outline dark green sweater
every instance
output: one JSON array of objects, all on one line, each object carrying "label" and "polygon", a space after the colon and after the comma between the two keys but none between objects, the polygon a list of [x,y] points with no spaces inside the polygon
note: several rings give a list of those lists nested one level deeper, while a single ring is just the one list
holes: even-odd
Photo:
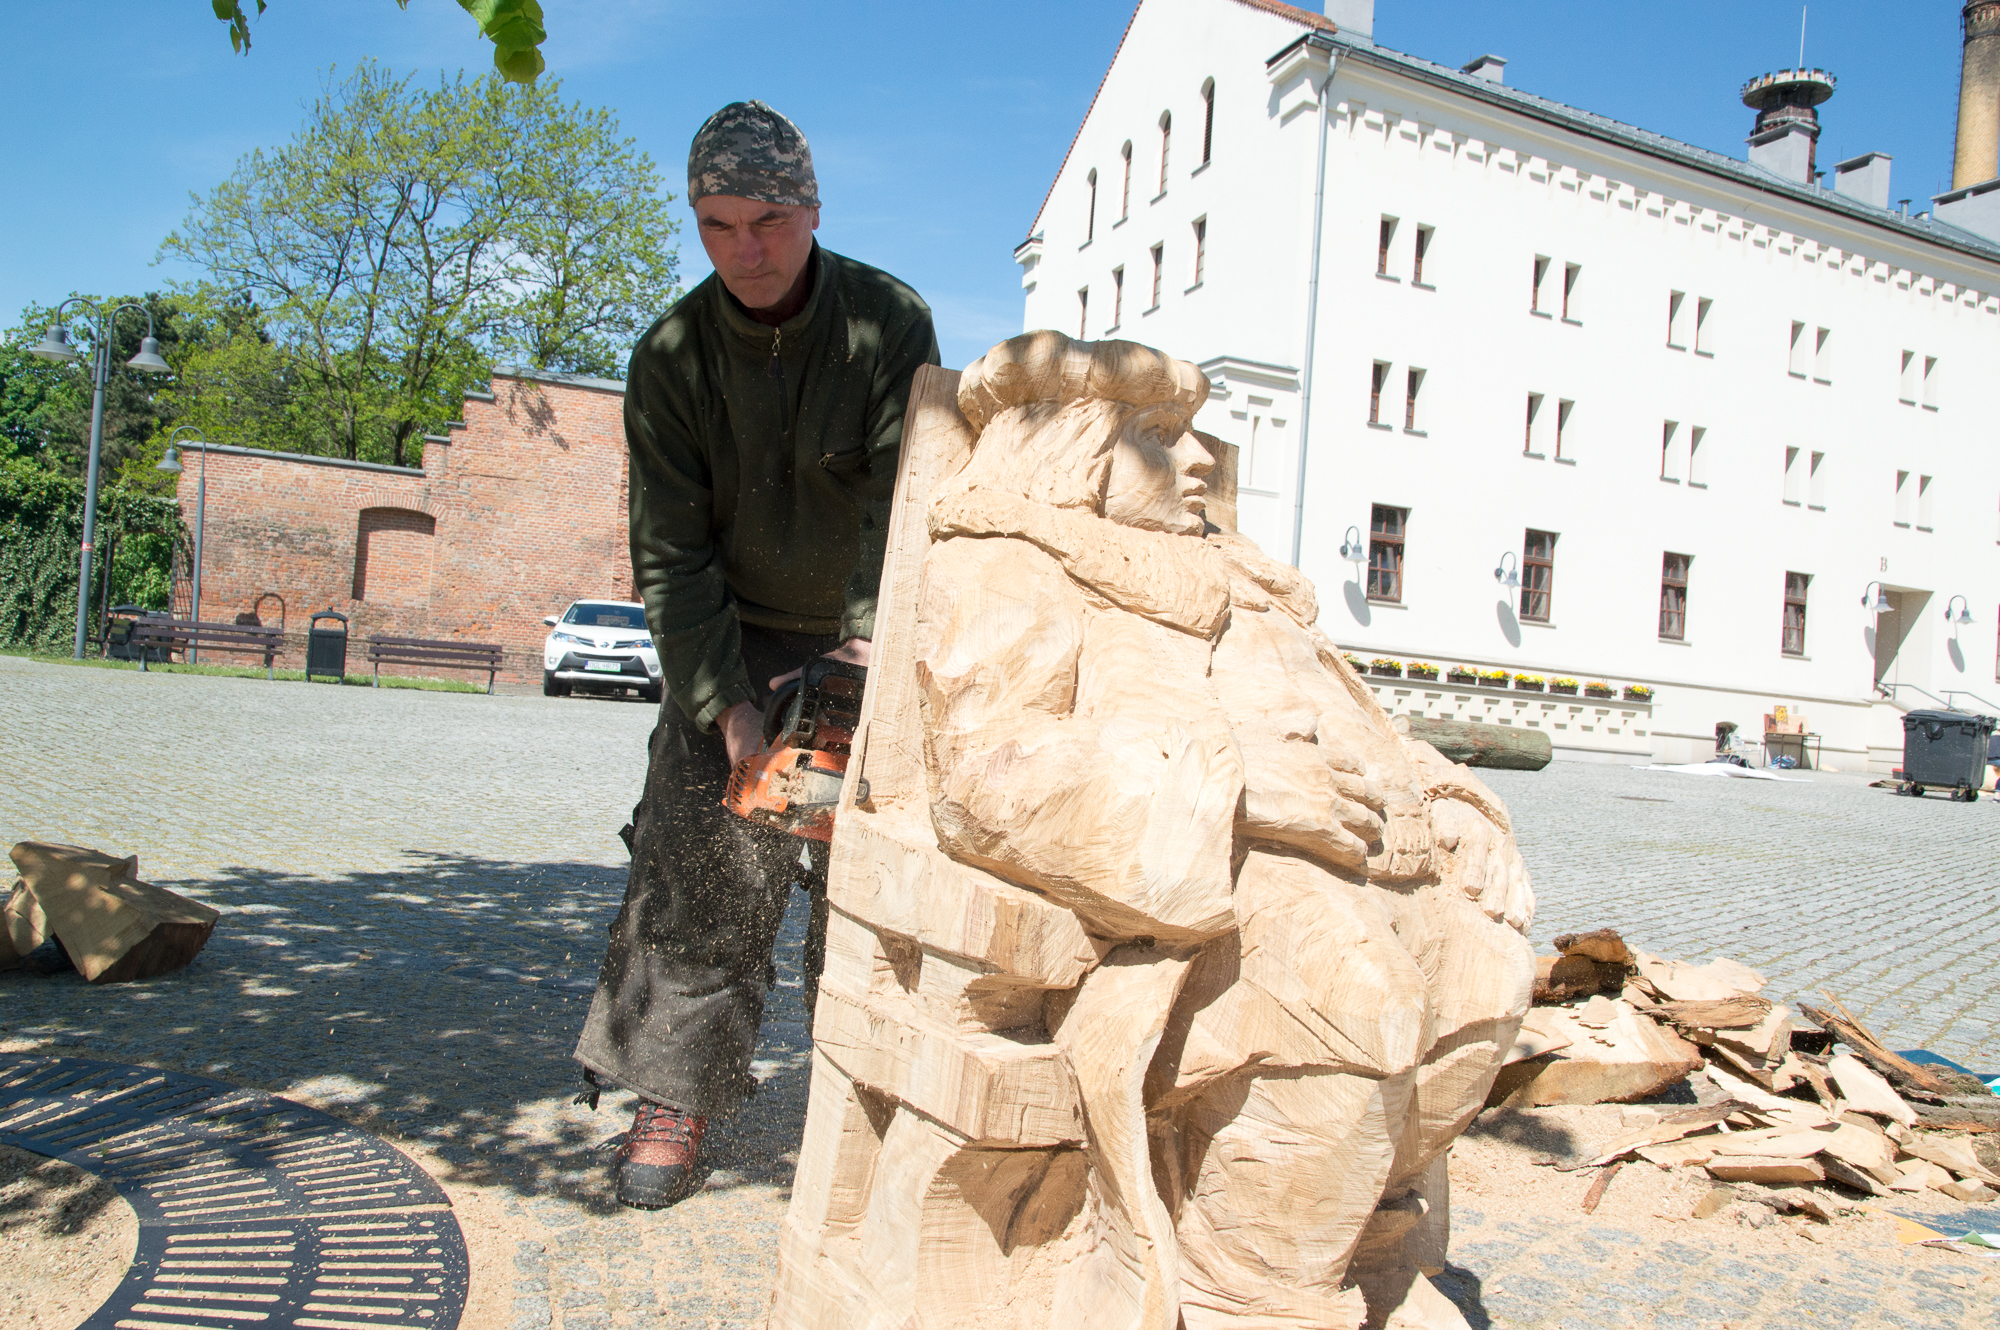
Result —
[{"label": "dark green sweater", "polygon": [[929,309],[915,292],[889,275],[815,246],[813,292],[800,314],[776,329],[753,322],[714,274],[690,291],[642,338],[630,361],[624,409],[630,464],[630,534],[635,581],[657,646],[666,689],[697,726],[706,729],[727,708],[754,698],[741,655],[740,623],[805,633],[871,638],[905,408],[916,366],[940,360]]}]

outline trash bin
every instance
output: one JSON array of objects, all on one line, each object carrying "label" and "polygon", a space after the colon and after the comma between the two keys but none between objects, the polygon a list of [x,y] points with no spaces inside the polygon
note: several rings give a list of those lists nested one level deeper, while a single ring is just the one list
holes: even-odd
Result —
[{"label": "trash bin", "polygon": [[1922,794],[1928,785],[1950,790],[1954,799],[1975,800],[1982,786],[1996,721],[1992,716],[1940,710],[1918,710],[1903,715],[1905,740],[1902,776],[1906,793]]},{"label": "trash bin", "polygon": [[[315,674],[328,675],[337,683],[344,681],[348,638],[348,617],[330,609],[311,614],[307,644],[306,681],[310,682]],[[338,626],[321,628],[322,620],[337,621]]]}]

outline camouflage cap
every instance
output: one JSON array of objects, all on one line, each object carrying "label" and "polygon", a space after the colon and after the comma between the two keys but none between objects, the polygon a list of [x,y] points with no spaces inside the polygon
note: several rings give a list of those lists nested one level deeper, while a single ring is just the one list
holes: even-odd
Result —
[{"label": "camouflage cap", "polygon": [[804,135],[791,121],[761,101],[733,102],[712,115],[696,134],[691,145],[688,168],[688,196],[690,204],[708,195],[726,195],[791,206],[819,207],[817,185],[810,150]]}]

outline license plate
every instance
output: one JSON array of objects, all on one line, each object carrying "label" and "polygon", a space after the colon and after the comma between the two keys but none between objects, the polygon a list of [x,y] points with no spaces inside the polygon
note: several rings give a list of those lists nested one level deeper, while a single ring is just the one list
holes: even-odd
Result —
[{"label": "license plate", "polygon": [[589,671],[612,672],[622,672],[622,662],[590,660],[585,662],[585,668]]}]

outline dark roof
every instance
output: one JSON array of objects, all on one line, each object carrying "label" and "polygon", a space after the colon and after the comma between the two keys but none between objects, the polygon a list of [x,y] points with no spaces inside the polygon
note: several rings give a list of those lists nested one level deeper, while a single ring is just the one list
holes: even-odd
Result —
[{"label": "dark roof", "polygon": [[1888,229],[1908,239],[1926,241],[1986,262],[2000,262],[2000,244],[1932,217],[1920,220],[1891,209],[1876,207],[1823,187],[1786,180],[1763,167],[1502,84],[1396,51],[1316,30],[1287,45],[1266,63],[1273,64],[1304,43],[1338,54],[1342,58],[1385,68],[1419,81],[1581,134],[1723,178],[1734,185],[1794,201]]}]

